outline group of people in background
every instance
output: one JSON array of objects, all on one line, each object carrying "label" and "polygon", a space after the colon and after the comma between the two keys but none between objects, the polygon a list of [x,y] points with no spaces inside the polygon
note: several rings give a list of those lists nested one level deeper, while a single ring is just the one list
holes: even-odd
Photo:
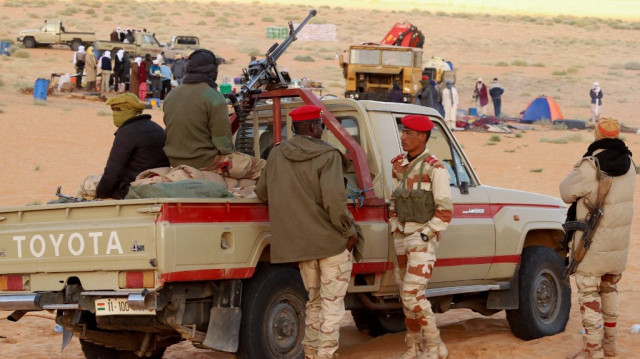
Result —
[{"label": "group of people in background", "polygon": [[80,46],[78,51],[74,53],[73,61],[76,71],[76,85],[77,89],[82,89],[82,79],[85,74],[85,91],[97,91],[97,74],[101,74],[100,91],[103,95],[111,90],[119,93],[128,92],[135,94],[140,99],[144,101],[148,94],[155,98],[164,99],[171,90],[173,80],[180,85],[186,73],[186,61],[182,55],[176,55],[171,65],[166,64],[164,57],[159,53],[154,60],[150,54],[146,54],[144,58],[140,57],[131,58],[130,54],[122,48],[114,54],[107,50],[98,59],[91,46],[85,51],[85,46]]},{"label": "group of people in background", "polygon": [[474,89],[473,98],[476,102],[477,114],[479,116],[487,116],[487,106],[489,102],[489,96],[490,96],[494,106],[494,114],[495,118],[500,118],[501,112],[501,97],[504,92],[504,88],[500,83],[497,78],[494,78],[489,90],[480,76],[476,82]]},{"label": "group of people in background", "polygon": [[134,32],[147,32],[146,29],[141,30],[131,29],[122,29],[119,27],[115,28],[110,34],[110,41],[114,42],[131,43],[135,42]]}]

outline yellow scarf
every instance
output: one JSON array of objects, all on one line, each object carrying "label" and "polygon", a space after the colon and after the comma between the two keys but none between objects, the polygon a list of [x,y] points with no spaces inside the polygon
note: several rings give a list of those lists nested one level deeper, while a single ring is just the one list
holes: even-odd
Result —
[{"label": "yellow scarf", "polygon": [[110,105],[113,112],[113,121],[115,126],[119,128],[126,121],[142,113],[144,109],[144,105],[135,94],[129,93],[125,93],[114,97],[106,101],[106,105]]}]

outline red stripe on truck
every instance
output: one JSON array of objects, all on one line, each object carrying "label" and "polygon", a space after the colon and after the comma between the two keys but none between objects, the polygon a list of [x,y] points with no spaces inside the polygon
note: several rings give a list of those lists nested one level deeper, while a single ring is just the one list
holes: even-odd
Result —
[{"label": "red stripe on truck", "polygon": [[[226,223],[249,222],[269,222],[268,205],[261,203],[227,203],[166,203],[162,205],[161,212],[157,220],[173,223]],[[378,221],[383,222],[387,221],[386,206],[365,206],[356,208],[352,205],[348,205],[356,221]]]},{"label": "red stripe on truck", "polygon": [[552,208],[561,209],[566,207],[556,205],[536,204],[506,203],[482,204],[484,203],[468,203],[466,204],[454,204],[454,211],[453,218],[493,218],[505,207],[529,207]]},{"label": "red stripe on truck", "polygon": [[470,257],[454,258],[447,258],[437,259],[435,266],[438,267],[456,266],[465,265],[498,264],[503,263],[511,263],[516,264],[520,262],[520,255],[503,255],[501,256]]},{"label": "red stripe on truck", "polygon": [[243,279],[252,277],[256,268],[252,267],[246,267],[244,268],[214,269],[176,272],[162,274],[162,279],[166,282],[178,282],[193,281],[210,280],[233,279]]}]

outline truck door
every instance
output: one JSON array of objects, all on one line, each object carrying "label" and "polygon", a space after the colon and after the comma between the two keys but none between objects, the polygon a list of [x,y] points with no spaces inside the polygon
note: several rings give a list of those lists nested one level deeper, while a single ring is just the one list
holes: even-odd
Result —
[{"label": "truck door", "polygon": [[[465,159],[461,154],[450,134],[439,121],[434,121],[435,127],[432,131],[427,147],[431,153],[443,162],[449,171],[451,191],[454,208],[454,214],[448,229],[441,233],[441,241],[437,250],[437,260],[430,284],[437,286],[441,283],[464,280],[481,280],[485,277],[493,261],[495,252],[495,228],[489,205],[489,199],[486,189],[477,182]],[[399,130],[402,126],[400,120],[404,115],[394,115]],[[402,152],[398,130],[398,154]],[[468,193],[462,193],[461,187],[465,187]],[[466,186],[461,183],[466,182]]]},{"label": "truck door", "polygon": [[37,41],[38,43],[47,44],[54,44],[59,42],[60,32],[59,24],[53,23],[47,23],[42,27],[41,32],[38,36]]}]

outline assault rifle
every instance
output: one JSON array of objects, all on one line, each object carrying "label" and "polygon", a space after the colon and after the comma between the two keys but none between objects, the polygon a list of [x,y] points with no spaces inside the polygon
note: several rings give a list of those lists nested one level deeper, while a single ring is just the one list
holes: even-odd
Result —
[{"label": "assault rifle", "polygon": [[578,230],[583,232],[576,249],[570,259],[569,264],[565,270],[563,278],[563,284],[569,286],[569,277],[574,274],[578,266],[584,258],[593,241],[593,235],[604,212],[603,207],[604,198],[609,191],[612,183],[612,177],[600,172],[600,177],[598,185],[598,190],[595,205],[591,205],[588,200],[584,199],[586,205],[589,210],[589,213],[584,221],[569,221],[563,224],[564,232],[574,231]]},{"label": "assault rifle", "polygon": [[237,144],[237,150],[246,154],[253,155],[253,132],[250,124],[246,123],[247,116],[254,108],[256,100],[255,96],[264,90],[269,90],[287,88],[290,81],[288,73],[279,71],[277,61],[296,38],[296,36],[309,20],[317,14],[316,10],[312,9],[304,20],[294,29],[292,21],[288,21],[289,35],[281,44],[276,43],[269,48],[265,55],[265,58],[251,61],[247,69],[243,69],[241,89],[237,95],[231,94],[224,95],[230,100],[235,112],[239,125]]}]

